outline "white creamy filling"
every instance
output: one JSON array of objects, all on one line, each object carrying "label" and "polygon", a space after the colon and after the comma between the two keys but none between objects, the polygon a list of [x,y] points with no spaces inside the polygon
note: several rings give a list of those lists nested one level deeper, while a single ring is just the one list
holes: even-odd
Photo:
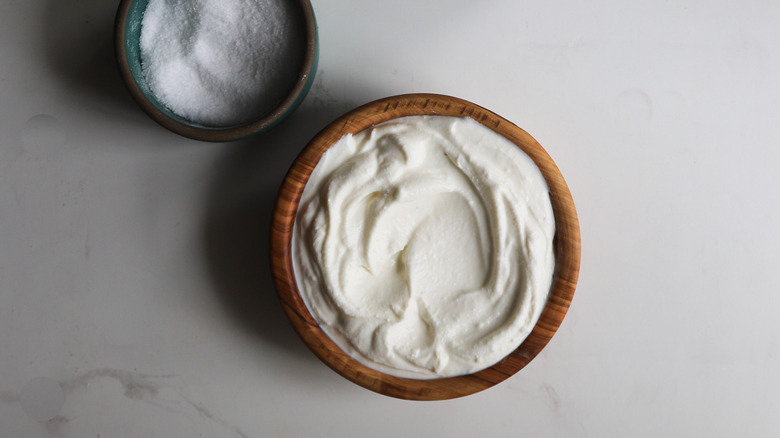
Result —
[{"label": "white creamy filling", "polygon": [[491,366],[516,349],[532,330],[547,300],[554,269],[553,239],[555,224],[546,181],[532,160],[516,145],[472,119],[437,116],[416,116],[397,119],[342,138],[323,155],[313,172],[302,195],[294,230],[293,253],[296,281],[308,308],[328,335],[344,350],[367,365],[393,375],[417,378],[431,378],[468,374]]}]

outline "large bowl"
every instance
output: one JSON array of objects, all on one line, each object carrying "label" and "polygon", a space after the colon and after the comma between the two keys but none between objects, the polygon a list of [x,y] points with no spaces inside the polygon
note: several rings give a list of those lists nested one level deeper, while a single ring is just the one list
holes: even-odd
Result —
[{"label": "large bowl", "polygon": [[139,45],[142,19],[149,0],[121,0],[115,20],[114,37],[115,50],[121,76],[129,92],[141,108],[156,122],[169,130],[186,137],[203,141],[222,142],[238,140],[266,131],[278,124],[298,107],[312,86],[318,62],[318,44],[317,27],[313,10],[309,0],[296,0],[300,7],[305,36],[304,56],[294,84],[285,97],[274,109],[259,118],[238,126],[218,127],[209,127],[195,123],[175,114],[158,101],[149,88],[144,78],[141,68],[141,58]]},{"label": "large bowl", "polygon": [[[538,142],[522,129],[492,112],[467,101],[449,96],[426,94],[410,94],[385,98],[359,107],[336,120],[315,136],[294,162],[281,187],[274,211],[271,234],[271,264],[276,287],[283,307],[294,328],[304,342],[324,363],[346,378],[368,389],[392,397],[419,400],[439,400],[465,396],[488,388],[510,377],[530,362],[548,343],[562,322],[572,300],[578,276],[580,257],[580,236],[578,220],[573,200],[563,177],[554,162]],[[293,228],[301,195],[313,170],[324,153],[346,134],[354,134],[372,126],[392,119],[417,115],[438,115],[471,118],[510,140],[530,156],[541,171],[548,185],[556,226],[554,245],[556,267],[549,297],[540,318],[530,334],[519,347],[495,365],[475,373],[455,377],[421,380],[398,377],[378,371],[363,364],[343,351],[324,332],[306,306],[298,288],[293,270],[292,247]]]}]

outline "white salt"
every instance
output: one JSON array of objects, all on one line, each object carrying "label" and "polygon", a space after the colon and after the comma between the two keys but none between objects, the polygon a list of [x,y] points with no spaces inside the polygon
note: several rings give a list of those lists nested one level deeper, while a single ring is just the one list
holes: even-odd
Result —
[{"label": "white salt", "polygon": [[289,0],[150,0],[143,18],[140,39],[142,71],[149,88],[159,101],[174,113],[193,122],[206,126],[223,127],[238,125],[264,116],[280,103],[294,84],[303,59],[304,35],[297,3]]}]

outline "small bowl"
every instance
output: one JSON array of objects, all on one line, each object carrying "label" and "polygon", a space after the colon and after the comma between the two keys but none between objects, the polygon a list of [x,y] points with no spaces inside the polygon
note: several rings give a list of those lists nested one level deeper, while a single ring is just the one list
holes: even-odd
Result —
[{"label": "small bowl", "polygon": [[[276,287],[283,307],[294,328],[309,348],[327,365],[346,378],[368,389],[392,397],[417,400],[440,400],[465,396],[488,388],[510,377],[530,362],[547,344],[560,325],[571,303],[578,277],[580,257],[580,236],[578,220],[574,204],[565,181],[554,162],[538,142],[520,128],[490,111],[467,101],[448,96],[428,94],[411,94],[385,98],[365,105],[353,110],[332,123],[314,137],[294,162],[281,187],[274,211],[271,234],[271,264]],[[374,125],[396,118],[415,115],[438,115],[471,118],[510,140],[530,156],[540,169],[548,184],[556,225],[554,244],[556,267],[549,297],[540,318],[530,334],[519,347],[497,364],[478,372],[455,377],[420,380],[392,376],[364,365],[339,348],[324,332],[310,313],[301,296],[294,276],[291,245],[295,218],[302,193],[310,175],[325,151],[346,134],[355,134]]]},{"label": "small bowl", "polygon": [[160,125],[180,135],[201,141],[222,142],[239,140],[271,129],[296,109],[310,89],[314,79],[318,60],[318,44],[317,27],[313,10],[309,0],[298,0],[306,34],[303,62],[294,85],[279,105],[261,118],[242,125],[226,127],[209,127],[194,123],[172,112],[159,102],[151,92],[144,78],[141,68],[139,44],[143,15],[150,0],[121,0],[115,20],[114,37],[115,50],[121,76],[132,97],[149,116]]}]

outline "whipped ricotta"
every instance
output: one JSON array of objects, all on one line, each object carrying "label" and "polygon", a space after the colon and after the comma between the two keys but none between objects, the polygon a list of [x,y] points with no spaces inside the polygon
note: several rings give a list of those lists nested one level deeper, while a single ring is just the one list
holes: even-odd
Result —
[{"label": "whipped ricotta", "polygon": [[471,119],[440,116],[415,116],[396,119],[342,138],[322,156],[303,191],[293,234],[293,260],[297,284],[307,306],[324,331],[345,351],[368,366],[393,375],[422,379],[468,374],[491,366],[516,349],[533,329],[546,302],[555,266],[553,247],[555,224],[548,188],[540,170],[522,150],[502,136]]}]

